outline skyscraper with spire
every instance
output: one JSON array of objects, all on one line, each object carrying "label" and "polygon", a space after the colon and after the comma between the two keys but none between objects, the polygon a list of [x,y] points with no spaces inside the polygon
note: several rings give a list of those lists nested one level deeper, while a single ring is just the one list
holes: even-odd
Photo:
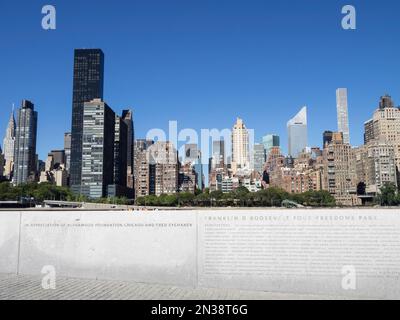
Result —
[{"label": "skyscraper with spire", "polygon": [[18,185],[35,181],[37,172],[36,159],[37,122],[38,118],[38,114],[34,109],[34,104],[27,100],[23,100],[21,107],[18,111],[17,116],[17,121],[15,142],[14,155],[14,172],[13,181],[14,185]]},{"label": "skyscraper with spire", "polygon": [[14,106],[13,104],[12,110],[6,131],[6,133],[3,141],[4,161],[4,175],[7,179],[11,179],[12,177],[14,162],[14,153],[15,139],[15,135],[16,125],[14,115]]},{"label": "skyscraper with spire", "polygon": [[0,147],[0,182],[3,181],[4,177],[4,157],[1,146]]}]

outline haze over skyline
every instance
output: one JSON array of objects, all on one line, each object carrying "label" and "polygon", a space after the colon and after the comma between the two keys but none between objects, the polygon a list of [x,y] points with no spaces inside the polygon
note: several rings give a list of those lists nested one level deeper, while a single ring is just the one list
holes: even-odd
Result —
[{"label": "haze over skyline", "polygon": [[151,128],[160,128],[168,132],[168,120],[178,120],[178,129],[193,128],[199,132],[203,128],[232,128],[237,116],[241,117],[248,128],[254,129],[257,143],[267,132],[280,135],[283,152],[287,153],[286,123],[306,104],[308,111],[309,146],[321,146],[323,130],[337,130],[336,105],[336,88],[348,88],[350,135],[353,146],[363,143],[363,123],[371,117],[378,104],[380,96],[389,93],[397,104],[400,99],[400,85],[397,72],[399,46],[397,36],[400,28],[397,23],[400,7],[396,1],[351,1],[357,10],[357,30],[342,30],[341,25],[343,1],[325,2],[311,0],[270,2],[266,1],[150,1],[114,1],[113,5],[91,1],[53,1],[57,11],[57,30],[45,32],[41,27],[41,0],[8,2],[1,5],[0,37],[2,46],[0,83],[1,95],[0,142],[4,138],[13,102],[18,109],[22,98],[33,102],[39,115],[37,150],[40,158],[44,159],[50,150],[63,148],[63,133],[71,130],[73,52],[74,48],[101,48],[105,54],[105,81],[104,100],[117,112],[130,107],[134,110],[136,138],[143,138]]}]

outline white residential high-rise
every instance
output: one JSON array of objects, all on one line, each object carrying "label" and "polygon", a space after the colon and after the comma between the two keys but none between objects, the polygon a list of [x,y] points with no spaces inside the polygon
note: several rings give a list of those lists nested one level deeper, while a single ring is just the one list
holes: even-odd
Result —
[{"label": "white residential high-rise", "polygon": [[14,106],[9,120],[7,129],[6,130],[6,134],[3,141],[4,157],[4,163],[5,161],[4,170],[4,174],[9,180],[11,177],[13,169],[14,157],[15,135],[16,125],[14,115]]},{"label": "white residential high-rise", "polygon": [[290,157],[296,158],[307,146],[307,108],[308,107],[304,106],[295,117],[288,121],[287,125],[288,137],[288,153]]},{"label": "white residential high-rise", "polygon": [[343,139],[345,144],[350,144],[349,124],[348,113],[348,108],[347,89],[345,88],[340,88],[336,90],[337,112],[338,132],[342,132],[343,134]]},{"label": "white residential high-rise", "polygon": [[354,149],[355,154],[356,172],[357,183],[362,182],[366,183],[366,189],[367,193],[374,193],[376,194],[385,183],[394,183],[397,187],[397,177],[396,166],[395,149],[393,145],[389,143],[384,139],[379,139],[368,142],[370,143]]},{"label": "white residential high-rise", "polygon": [[232,130],[232,166],[234,173],[239,169],[250,169],[249,141],[249,135],[248,131],[245,126],[242,119],[238,118]]}]

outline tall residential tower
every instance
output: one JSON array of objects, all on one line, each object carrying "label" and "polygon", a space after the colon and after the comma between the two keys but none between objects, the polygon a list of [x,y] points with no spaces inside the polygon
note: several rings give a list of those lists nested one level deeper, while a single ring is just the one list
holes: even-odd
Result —
[{"label": "tall residential tower", "polygon": [[345,88],[340,88],[336,90],[337,112],[338,132],[343,132],[343,141],[345,144],[349,144],[350,142],[349,125],[348,112],[348,108],[347,89]]},{"label": "tall residential tower", "polygon": [[393,100],[389,95],[384,95],[380,100],[379,107],[375,111],[372,119],[368,121],[365,125],[365,144],[375,141],[383,141],[389,144],[394,146],[394,151],[396,160],[396,164],[399,170],[400,168],[400,108],[395,106]]},{"label": "tall residential tower", "polygon": [[250,169],[250,165],[249,142],[249,134],[244,123],[242,119],[238,118],[232,130],[232,167],[234,172],[240,169]]}]

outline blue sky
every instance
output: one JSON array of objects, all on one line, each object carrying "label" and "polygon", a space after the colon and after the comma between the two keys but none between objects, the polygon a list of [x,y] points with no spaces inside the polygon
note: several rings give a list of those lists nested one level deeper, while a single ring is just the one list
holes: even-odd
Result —
[{"label": "blue sky", "polygon": [[[38,152],[43,160],[49,150],[63,147],[63,133],[70,130],[71,115],[73,48],[102,48],[105,54],[105,101],[117,112],[131,106],[135,113],[136,137],[143,137],[150,128],[168,128],[168,120],[177,120],[180,128],[231,128],[237,116],[242,117],[249,128],[255,129],[257,139],[268,132],[281,135],[283,150],[287,150],[286,122],[305,104],[309,109],[309,144],[320,146],[324,129],[336,130],[336,113],[335,90],[339,87],[347,87],[349,91],[349,109],[351,141],[355,146],[362,143],[363,123],[371,117],[381,95],[389,92],[396,102],[400,102],[399,53],[400,5],[398,1],[372,0],[366,1],[302,0],[259,1],[253,0],[156,0],[128,1],[70,0],[56,1],[1,1],[0,8],[0,137],[2,142],[13,101],[17,106],[24,97],[34,102],[39,113]],[[51,3],[57,8],[57,31],[46,31],[41,28],[41,7]],[[341,8],[346,4],[353,4],[357,10],[357,30],[351,31],[341,29]]]}]

